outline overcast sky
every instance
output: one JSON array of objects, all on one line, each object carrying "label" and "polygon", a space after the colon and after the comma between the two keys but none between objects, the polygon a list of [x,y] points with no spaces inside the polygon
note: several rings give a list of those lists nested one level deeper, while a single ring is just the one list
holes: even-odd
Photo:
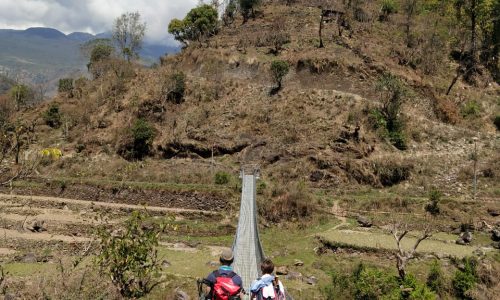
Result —
[{"label": "overcast sky", "polygon": [[31,27],[48,27],[55,28],[67,34],[76,31],[88,32],[93,34],[110,31],[115,18],[125,12],[138,11],[147,25],[146,39],[164,44],[172,44],[173,42],[167,31],[169,22],[173,17],[181,18],[192,8],[196,6],[199,0],[0,0],[0,29],[25,29]]}]

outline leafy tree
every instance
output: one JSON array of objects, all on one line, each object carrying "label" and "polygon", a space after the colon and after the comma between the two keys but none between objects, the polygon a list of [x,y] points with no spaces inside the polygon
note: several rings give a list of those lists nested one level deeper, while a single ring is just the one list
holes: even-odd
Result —
[{"label": "leafy tree", "polygon": [[400,115],[402,105],[408,96],[408,92],[401,81],[393,75],[388,74],[381,77],[377,83],[376,88],[381,94],[381,99],[382,105],[380,112],[384,119],[387,131],[392,144],[397,148],[401,150],[406,150],[406,138],[403,131],[404,129],[404,124]]},{"label": "leafy tree", "polygon": [[19,111],[21,107],[27,103],[33,96],[33,94],[31,90],[27,85],[21,84],[17,84],[11,88],[10,93],[11,97],[14,101],[16,105],[16,110]]},{"label": "leafy tree", "polygon": [[176,72],[171,74],[166,77],[162,87],[162,93],[166,100],[174,103],[179,104],[183,102],[186,86],[186,75],[182,72]]},{"label": "leafy tree", "polygon": [[159,278],[161,267],[156,247],[158,246],[158,236],[163,231],[164,226],[152,225],[146,226],[147,216],[143,213],[135,211],[125,223],[124,227],[113,231],[107,227],[103,227],[98,230],[98,236],[101,241],[100,248],[97,258],[97,262],[101,269],[101,272],[109,276],[121,295],[127,298],[137,298],[145,296],[153,290],[156,286],[162,282]]},{"label": "leafy tree", "polygon": [[478,280],[476,268],[477,261],[472,258],[465,258],[463,261],[464,267],[456,271],[452,280],[452,283],[456,296],[462,299],[472,299],[466,293],[473,288],[476,284]]},{"label": "leafy tree", "polygon": [[143,119],[137,119],[133,125],[131,130],[133,139],[133,157],[140,159],[149,154],[151,149],[152,143],[155,136],[155,132],[153,127],[148,122]]},{"label": "leafy tree", "polygon": [[383,0],[381,6],[380,10],[381,14],[380,13],[379,20],[381,21],[385,21],[389,20],[389,16],[392,14],[393,14],[397,13],[398,9],[397,3],[393,0]]},{"label": "leafy tree", "polygon": [[245,23],[250,17],[255,18],[255,9],[261,2],[261,0],[238,0],[241,13],[243,17]]},{"label": "leafy tree", "polygon": [[222,20],[226,26],[227,26],[233,23],[236,16],[237,10],[238,9],[237,6],[236,1],[238,0],[229,0],[229,2],[226,7],[223,15]]},{"label": "leafy tree", "polygon": [[51,127],[54,128],[58,128],[61,126],[62,122],[62,114],[60,113],[59,106],[54,103],[49,106],[49,107],[43,114],[43,118],[46,124]]},{"label": "leafy tree", "polygon": [[146,23],[142,23],[140,19],[141,15],[137,12],[127,12],[118,17],[114,22],[112,33],[113,40],[116,42],[124,58],[128,61],[139,56],[139,51],[142,47],[143,40],[145,33],[146,27]]},{"label": "leafy tree", "polygon": [[169,23],[168,32],[172,34],[176,40],[186,45],[191,41],[201,41],[201,39],[216,34],[218,29],[218,12],[213,6],[206,4],[194,8],[188,13],[183,20],[174,19]]},{"label": "leafy tree", "polygon": [[444,294],[445,284],[443,272],[441,268],[440,262],[436,259],[433,260],[429,274],[427,278],[427,286],[438,295],[442,295]]},{"label": "leafy tree", "polygon": [[58,87],[58,92],[62,93],[63,92],[71,92],[71,91],[73,88],[73,79],[71,78],[62,78],[59,80]]},{"label": "leafy tree", "polygon": [[432,215],[438,215],[440,212],[439,203],[441,199],[442,195],[442,194],[437,188],[433,187],[429,193],[429,201],[430,201],[425,207],[426,211],[430,213]]},{"label": "leafy tree", "polygon": [[280,60],[276,60],[271,63],[271,67],[270,68],[272,76],[277,85],[276,89],[279,91],[282,87],[282,82],[284,77],[288,74],[289,70],[289,66],[288,62]]},{"label": "leafy tree", "polygon": [[110,45],[106,44],[97,44],[92,50],[90,56],[90,63],[96,63],[107,59],[111,57],[112,53],[114,52],[114,48]]}]

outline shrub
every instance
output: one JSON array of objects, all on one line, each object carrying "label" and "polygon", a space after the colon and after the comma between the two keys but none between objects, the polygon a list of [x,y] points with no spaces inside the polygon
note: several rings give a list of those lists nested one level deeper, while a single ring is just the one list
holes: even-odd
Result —
[{"label": "shrub", "polygon": [[440,263],[436,258],[432,263],[429,274],[427,278],[427,283],[426,283],[430,290],[434,291],[436,294],[440,295],[440,296],[444,294],[445,284],[444,276],[441,267]]},{"label": "shrub", "polygon": [[260,180],[258,180],[256,189],[256,193],[260,195],[264,193],[264,192],[267,187],[266,183],[264,181]]},{"label": "shrub", "polygon": [[463,268],[456,271],[453,278],[452,283],[453,288],[457,297],[464,299],[471,299],[468,295],[468,291],[470,291],[476,284],[478,280],[477,275],[476,268],[477,262],[472,258],[464,258],[463,262],[464,264]]},{"label": "shrub", "polygon": [[186,75],[182,72],[175,72],[175,73],[168,75],[164,81],[162,85],[162,93],[166,100],[174,103],[179,104],[183,102],[186,88]]},{"label": "shrub", "polygon": [[387,74],[380,78],[377,83],[376,88],[381,94],[381,101],[382,105],[376,116],[379,120],[383,119],[383,121],[378,121],[379,125],[385,124],[386,132],[382,135],[387,135],[391,143],[397,148],[401,150],[407,150],[407,139],[404,132],[405,126],[401,116],[401,108],[408,95],[408,91],[401,81],[393,75]]},{"label": "shrub", "polygon": [[372,267],[365,267],[364,265],[360,264],[354,272],[353,276],[355,291],[354,290],[355,299],[379,299],[385,296],[386,297],[392,294],[398,294],[399,290],[398,281],[396,277],[380,269]]},{"label": "shrub", "polygon": [[462,111],[462,115],[464,118],[471,117],[477,117],[480,113],[480,107],[478,102],[474,100],[470,101],[468,101],[463,107],[461,113]]},{"label": "shrub", "polygon": [[147,218],[145,214],[137,212],[133,212],[131,217],[126,221],[124,227],[117,230],[113,230],[106,227],[99,228],[98,233],[98,237],[101,241],[99,251],[96,260],[101,270],[101,273],[108,275],[122,296],[128,298],[138,298],[147,295],[156,286],[162,282],[159,280],[160,274],[161,266],[157,256],[158,236],[163,230],[163,226],[151,225],[146,226]]},{"label": "shrub", "polygon": [[58,128],[60,127],[62,123],[61,118],[62,120],[62,115],[59,110],[59,106],[54,103],[49,106],[49,107],[43,114],[43,118],[46,124],[51,127],[54,128]]},{"label": "shrub", "polygon": [[434,187],[433,187],[429,193],[429,199],[430,203],[428,203],[425,207],[426,211],[430,213],[432,215],[438,215],[440,212],[439,203],[441,199],[442,195],[442,193]]},{"label": "shrub", "polygon": [[393,14],[397,13],[398,9],[397,2],[396,4],[395,0],[383,0],[381,6],[380,11],[381,13],[379,17],[380,21],[387,21],[390,15]]},{"label": "shrub", "polygon": [[426,285],[420,282],[411,274],[407,274],[401,284],[402,288],[399,299],[418,300],[432,300],[436,299],[435,293],[430,290]]},{"label": "shrub", "polygon": [[71,78],[63,78],[59,80],[58,87],[58,92],[63,93],[61,92],[65,92],[68,93],[72,91],[73,87],[73,79]]},{"label": "shrub", "polygon": [[230,175],[228,173],[221,171],[220,171],[215,174],[214,179],[215,184],[221,185],[225,185],[225,184],[229,183],[230,179]]},{"label": "shrub", "polygon": [[498,130],[500,131],[500,114],[497,114],[495,117],[493,122],[497,129]]},{"label": "shrub", "polygon": [[134,124],[131,130],[134,143],[134,155],[136,158],[141,159],[145,156],[149,154],[153,140],[155,136],[155,131],[153,127],[148,122],[143,119],[137,119]]},{"label": "shrub", "polygon": [[277,90],[281,89],[282,85],[283,78],[288,74],[289,70],[289,66],[288,62],[280,60],[276,60],[271,63],[270,70],[273,78],[277,85]]},{"label": "shrub", "polygon": [[399,183],[408,179],[414,166],[408,163],[404,163],[393,161],[388,161],[386,162],[376,162],[374,168],[375,166],[375,172],[382,186],[391,186]]},{"label": "shrub", "polygon": [[401,131],[397,131],[393,132],[390,132],[389,135],[389,139],[392,145],[398,149],[401,150],[406,150],[407,148],[407,138],[405,133]]},{"label": "shrub", "polygon": [[255,9],[261,2],[261,0],[238,0],[241,13],[243,17],[245,22],[251,17],[255,18]]}]

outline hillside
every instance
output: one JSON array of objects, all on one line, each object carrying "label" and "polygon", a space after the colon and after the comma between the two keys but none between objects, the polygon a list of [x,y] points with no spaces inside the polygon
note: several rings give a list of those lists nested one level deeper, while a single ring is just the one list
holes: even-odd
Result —
[{"label": "hillside", "polygon": [[[448,16],[424,10],[414,18],[414,31],[418,46],[407,47],[404,14],[400,11],[380,21],[380,0],[361,4],[363,16],[351,19],[340,35],[336,21],[324,24],[321,48],[318,36],[321,9],[310,1],[265,1],[246,23],[240,15],[206,39],[191,41],[177,54],[163,58],[160,65],[149,68],[111,58],[100,65],[95,79],[75,79],[73,88],[36,107],[23,109],[9,117],[26,125],[22,154],[27,162],[40,159],[33,173],[0,187],[0,193],[21,195],[5,200],[10,210],[4,216],[12,230],[32,206],[53,218],[50,228],[59,240],[91,237],[90,229],[72,223],[95,225],[93,219],[104,213],[114,225],[140,204],[150,206],[156,221],[169,211],[177,216],[167,220],[177,228],[162,233],[160,248],[167,258],[164,290],[174,293],[177,288],[192,289],[194,278],[207,272],[221,247],[230,247],[237,222],[238,201],[241,185],[238,175],[242,166],[257,165],[262,173],[257,188],[263,248],[287,273],[283,278],[292,295],[304,299],[333,299],[331,285],[343,283],[340,273],[355,274],[359,263],[383,270],[371,279],[395,273],[394,251],[398,251],[390,230],[392,224],[406,224],[411,230],[407,242],[412,244],[429,225],[435,234],[423,243],[422,252],[408,270],[424,283],[433,260],[440,261],[448,284],[442,298],[454,297],[451,278],[464,267],[461,259],[469,255],[477,260],[478,276],[474,299],[497,298],[500,272],[498,242],[490,238],[500,226],[500,136],[497,122],[500,114],[500,85],[483,65],[473,78],[460,77],[446,95],[461,65],[452,55],[456,49]],[[278,90],[269,69],[275,60],[284,61],[291,67]],[[13,242],[5,247],[21,252],[35,243],[46,245],[51,241],[33,235],[29,243]],[[402,100],[391,120],[382,113],[396,93]],[[0,183],[16,170],[12,156],[4,162]],[[461,234],[472,231],[475,239],[466,245],[454,244]],[[38,156],[43,149],[59,149],[62,157]],[[71,251],[69,244],[60,242],[56,252],[66,257]],[[286,42],[276,51],[277,34],[284,34]],[[433,196],[439,199],[437,215],[431,208]],[[335,294],[338,299],[350,298],[344,294]],[[152,298],[166,297],[158,291]],[[359,219],[369,218],[369,226]],[[14,206],[20,200],[23,209]],[[187,259],[194,266],[184,266]]]},{"label": "hillside", "polygon": [[[0,29],[0,72],[14,76],[15,73],[24,81],[28,83],[40,83],[40,78],[49,82],[57,80],[62,77],[84,75],[86,71],[86,67],[88,58],[82,55],[81,47],[84,43],[97,38],[109,37],[108,33],[93,35],[88,33],[76,32],[67,35],[53,28],[41,28],[29,28],[25,30],[18,30]],[[166,53],[173,53],[177,51],[176,47],[171,47],[149,43],[146,43],[141,53],[144,60],[149,63],[157,61],[160,56]]]}]

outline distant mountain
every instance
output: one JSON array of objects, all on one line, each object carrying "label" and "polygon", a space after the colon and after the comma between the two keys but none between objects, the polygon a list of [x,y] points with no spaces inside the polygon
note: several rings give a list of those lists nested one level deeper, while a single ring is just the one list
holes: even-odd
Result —
[{"label": "distant mountain", "polygon": [[35,36],[44,38],[49,39],[63,39],[67,38],[65,34],[55,29],[50,28],[36,27],[32,27],[34,28],[29,28],[23,31],[21,31],[22,34],[30,36]]},{"label": "distant mountain", "polygon": [[81,32],[74,32],[72,33],[67,35],[67,36],[69,39],[81,42],[86,42],[88,41],[96,38],[97,37],[89,33]]},{"label": "distant mountain", "polygon": [[[59,78],[66,76],[80,76],[86,74],[86,66],[88,58],[84,57],[81,52],[81,45],[93,39],[102,38],[111,38],[111,32],[106,32],[95,35],[83,32],[76,32],[66,35],[58,30],[51,28],[35,27],[22,30],[0,29],[0,73],[8,73],[11,75],[15,74],[26,82],[39,82],[41,77],[50,82],[54,82]],[[140,54],[145,64],[151,64],[158,61],[159,56],[168,53],[178,52],[179,48],[149,43],[144,43],[144,46]]]}]

